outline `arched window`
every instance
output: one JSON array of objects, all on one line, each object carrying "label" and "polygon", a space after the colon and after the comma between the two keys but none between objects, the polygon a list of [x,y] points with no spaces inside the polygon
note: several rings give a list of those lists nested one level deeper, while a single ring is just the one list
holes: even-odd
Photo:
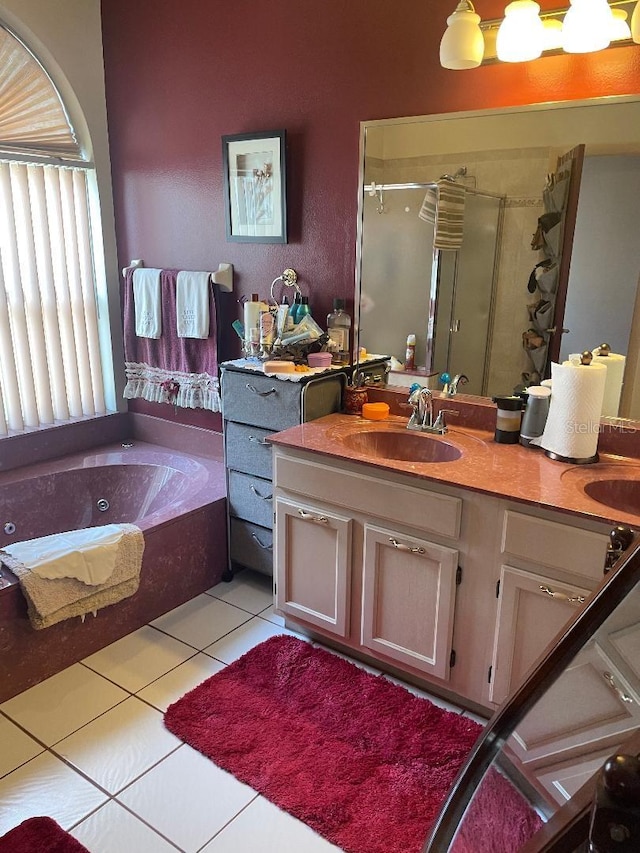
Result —
[{"label": "arched window", "polygon": [[0,435],[106,412],[105,398],[113,400],[113,377],[109,358],[102,357],[109,334],[106,301],[96,279],[96,267],[104,262],[94,256],[92,235],[101,233],[94,168],[84,157],[58,91],[41,63],[16,35],[0,25]]}]

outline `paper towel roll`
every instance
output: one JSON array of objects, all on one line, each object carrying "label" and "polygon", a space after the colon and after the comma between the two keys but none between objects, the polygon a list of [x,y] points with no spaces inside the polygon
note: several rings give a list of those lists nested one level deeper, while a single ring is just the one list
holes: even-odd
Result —
[{"label": "paper towel roll", "polygon": [[601,415],[603,417],[618,417],[620,399],[622,390],[624,370],[626,361],[625,356],[619,354],[611,353],[606,356],[597,354],[598,350],[593,351],[593,363],[603,364],[607,370],[604,396]]},{"label": "paper towel roll", "polygon": [[553,388],[548,418],[542,436],[532,441],[551,453],[569,459],[583,460],[593,457],[597,450],[599,426],[607,373],[606,368],[599,364],[583,365],[566,361],[561,364],[552,363],[551,368]]}]

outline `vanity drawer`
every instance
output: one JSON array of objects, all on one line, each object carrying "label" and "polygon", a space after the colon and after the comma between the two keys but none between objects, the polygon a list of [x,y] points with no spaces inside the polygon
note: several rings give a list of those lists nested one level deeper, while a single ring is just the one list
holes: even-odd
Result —
[{"label": "vanity drawer", "polygon": [[271,481],[231,470],[229,474],[228,493],[229,508],[232,516],[252,522],[271,529],[273,521],[273,486]]},{"label": "vanity drawer", "polygon": [[225,370],[223,374],[222,389],[222,400],[223,416],[226,420],[247,424],[256,424],[274,431],[279,431],[299,423],[301,418],[301,388],[298,382],[276,379],[271,376],[264,376]]},{"label": "vanity drawer", "polygon": [[602,579],[608,542],[606,535],[508,510],[505,511],[502,541],[502,553],[534,564],[569,572],[596,580]]},{"label": "vanity drawer", "polygon": [[398,483],[392,483],[363,474],[332,470],[322,465],[276,454],[275,461],[277,486],[281,488],[358,512],[419,530],[437,534],[454,539],[459,538],[463,499]]},{"label": "vanity drawer", "polygon": [[225,433],[225,455],[227,468],[270,479],[272,475],[272,446],[266,442],[272,431],[233,422],[227,422]]},{"label": "vanity drawer", "polygon": [[230,522],[230,557],[233,562],[271,576],[273,571],[273,534],[272,530],[231,517]]}]

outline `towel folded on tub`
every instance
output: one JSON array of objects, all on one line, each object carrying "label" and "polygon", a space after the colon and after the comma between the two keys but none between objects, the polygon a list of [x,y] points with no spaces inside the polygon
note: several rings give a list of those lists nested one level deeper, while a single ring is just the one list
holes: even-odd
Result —
[{"label": "towel folded on tub", "polygon": [[105,525],[55,534],[19,542],[5,546],[4,551],[40,577],[45,579],[66,578],[74,578],[88,585],[104,584],[114,571],[118,544],[124,533],[123,525],[117,524]]},{"label": "towel folded on tub", "polygon": [[[27,601],[29,617],[33,628],[42,629],[68,618],[94,613],[99,609],[118,602],[134,594],[139,587],[144,541],[142,532],[135,524],[107,525],[107,527],[120,527],[121,535],[115,545],[114,567],[105,581],[97,584],[89,584],[74,577],[63,576],[41,577],[17,557],[8,552],[12,545],[0,552],[0,561],[15,574]],[[96,545],[96,552],[111,546]],[[32,550],[36,551],[41,546],[35,545]],[[33,544],[39,540],[28,540]],[[48,540],[55,537],[42,537]]]}]

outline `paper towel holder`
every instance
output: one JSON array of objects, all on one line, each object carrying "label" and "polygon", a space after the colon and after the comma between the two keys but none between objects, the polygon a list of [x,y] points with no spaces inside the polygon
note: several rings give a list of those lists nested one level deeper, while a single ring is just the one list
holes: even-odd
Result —
[{"label": "paper towel holder", "polygon": [[[580,458],[566,457],[549,450],[545,450],[545,455],[549,458],[553,460],[576,465],[585,464],[593,464],[599,462],[599,456],[597,452],[591,457]],[[580,354],[580,363],[584,366],[590,366],[593,359],[593,352],[586,350]],[[601,346],[609,346],[604,344]]]}]

